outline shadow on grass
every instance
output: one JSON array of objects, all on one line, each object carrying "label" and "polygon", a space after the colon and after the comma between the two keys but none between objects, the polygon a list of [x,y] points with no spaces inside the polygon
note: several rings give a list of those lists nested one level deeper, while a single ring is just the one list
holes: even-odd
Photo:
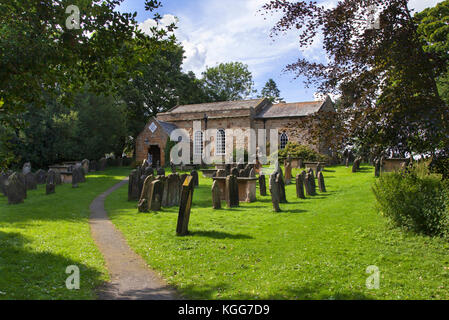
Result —
[{"label": "shadow on grass", "polygon": [[[47,252],[34,252],[26,248],[27,244],[32,242],[19,233],[8,233],[0,231],[1,267],[0,288],[6,295],[0,295],[0,299],[28,300],[51,299],[88,299],[95,298],[94,288],[92,283],[98,282],[98,285],[102,283],[101,278],[102,274],[97,270],[63,256],[54,254]],[[80,288],[83,290],[68,290],[65,285],[67,278],[72,274],[66,274],[66,268],[70,266],[77,266],[80,271]]]},{"label": "shadow on grass", "polygon": [[214,231],[191,231],[188,236],[195,237],[204,237],[216,239],[237,239],[242,240],[247,239],[247,240],[251,239],[255,239],[252,237],[247,235],[241,234],[232,234],[224,232]]},{"label": "shadow on grass", "polygon": [[[212,299],[219,300],[224,292],[224,299],[241,300],[372,300],[372,298],[361,292],[344,291],[333,295],[322,293],[323,288],[328,287],[328,283],[315,282],[306,283],[306,284],[300,287],[291,287],[279,289],[279,293],[259,296],[249,292],[253,288],[240,289],[238,294],[226,294],[226,291],[231,289],[229,284],[221,283],[214,285],[207,285],[201,284],[200,286],[192,285],[181,288],[183,296],[189,299],[212,300]],[[235,292],[238,288],[234,288]]]}]

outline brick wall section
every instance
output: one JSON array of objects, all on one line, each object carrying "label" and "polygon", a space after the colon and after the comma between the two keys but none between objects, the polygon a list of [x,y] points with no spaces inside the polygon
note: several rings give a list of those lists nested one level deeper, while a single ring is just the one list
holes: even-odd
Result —
[{"label": "brick wall section", "polygon": [[[148,152],[149,146],[154,145],[160,146],[161,154],[161,165],[165,165],[165,161],[166,157],[165,153],[165,149],[168,137],[168,136],[159,124],[152,119],[151,119],[145,127],[145,129],[141,132],[137,138],[136,145],[136,161],[141,162],[148,157]],[[153,134],[149,128],[149,126],[153,121],[157,126],[156,130]],[[147,138],[149,140],[149,144],[144,143]]]}]

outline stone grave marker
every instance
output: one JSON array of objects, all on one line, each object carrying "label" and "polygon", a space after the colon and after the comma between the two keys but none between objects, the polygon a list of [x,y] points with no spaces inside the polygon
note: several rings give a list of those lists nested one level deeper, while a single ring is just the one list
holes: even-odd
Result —
[{"label": "stone grave marker", "polygon": [[148,212],[150,209],[149,205],[150,203],[150,199],[151,193],[152,183],[154,180],[154,175],[149,175],[144,182],[144,184],[140,198],[139,202],[138,207],[139,212]]},{"label": "stone grave marker", "polygon": [[305,199],[304,186],[304,179],[302,174],[298,174],[296,178],[296,190],[297,198],[304,199]]},{"label": "stone grave marker", "polygon": [[152,182],[152,183],[150,199],[149,207],[151,211],[160,211],[162,206],[163,187],[164,187],[161,181],[157,180],[156,180]]},{"label": "stone grave marker", "polygon": [[139,200],[139,195],[140,197],[139,190],[139,181],[138,172],[137,170],[133,170],[130,174],[129,178],[128,191],[128,201],[135,201]]},{"label": "stone grave marker", "polygon": [[54,170],[50,169],[47,174],[46,183],[46,195],[53,194],[55,193],[56,184],[55,181],[56,177],[56,173]]},{"label": "stone grave marker", "polygon": [[226,201],[228,208],[238,207],[239,205],[239,193],[237,177],[233,175],[229,175],[226,179],[226,184],[225,188],[226,196]]},{"label": "stone grave marker", "polygon": [[6,184],[8,203],[9,205],[19,204],[23,202],[25,198],[24,187],[26,188],[20,178],[18,173],[12,173],[14,174],[10,175]]},{"label": "stone grave marker", "polygon": [[279,207],[280,201],[280,191],[279,178],[279,174],[275,172],[270,175],[269,186],[272,202],[273,206],[273,210],[276,212],[280,212],[280,205]]},{"label": "stone grave marker", "polygon": [[266,178],[264,174],[261,173],[259,176],[259,185],[260,195],[263,196],[267,196],[266,182]]},{"label": "stone grave marker", "polygon": [[29,173],[25,174],[25,181],[27,190],[36,190],[37,188],[37,180],[35,174],[31,173],[33,172],[27,172]]},{"label": "stone grave marker", "polygon": [[190,175],[193,177],[193,181],[194,187],[198,187],[199,185],[199,179],[198,172],[195,170],[193,170]]},{"label": "stone grave marker", "polygon": [[192,203],[194,190],[193,177],[191,176],[187,176],[182,186],[181,198],[179,211],[176,232],[178,236],[184,236],[188,234],[188,226],[189,222]]},{"label": "stone grave marker", "polygon": [[212,195],[213,209],[221,209],[221,198],[220,189],[218,183],[219,182],[215,180],[212,185]]},{"label": "stone grave marker", "polygon": [[322,172],[320,171],[318,175],[318,183],[319,189],[321,193],[325,193],[326,191],[325,183],[324,178],[324,176]]},{"label": "stone grave marker", "polygon": [[36,179],[38,184],[45,184],[46,182],[47,174],[48,173],[41,169],[39,169],[36,173]]}]

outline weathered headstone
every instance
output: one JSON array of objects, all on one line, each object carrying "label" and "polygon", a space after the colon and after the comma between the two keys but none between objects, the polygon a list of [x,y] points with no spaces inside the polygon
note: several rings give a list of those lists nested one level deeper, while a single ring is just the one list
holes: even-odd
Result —
[{"label": "weathered headstone", "polygon": [[266,178],[264,174],[260,174],[259,177],[259,185],[260,195],[263,196],[267,196],[266,182]]},{"label": "weathered headstone", "polygon": [[199,179],[198,172],[195,170],[193,170],[190,175],[194,178],[193,179],[194,187],[198,187],[199,185]]},{"label": "weathered headstone", "polygon": [[168,177],[164,176],[158,176],[157,179],[158,180],[161,182],[162,186],[162,191],[161,206],[164,207],[169,207],[168,202]]},{"label": "weathered headstone", "polygon": [[82,165],[81,164],[77,164],[76,166],[75,164],[73,171],[78,171],[79,177],[79,183],[85,183],[86,181],[84,169]]},{"label": "weathered headstone", "polygon": [[162,204],[163,188],[164,187],[161,181],[157,180],[156,180],[152,182],[150,201],[149,206],[151,211],[160,211],[161,209]]},{"label": "weathered headstone", "polygon": [[139,179],[138,172],[137,170],[133,170],[130,174],[129,178],[128,191],[128,201],[138,201],[140,196],[139,191]]},{"label": "weathered headstone", "polygon": [[352,173],[356,173],[357,172],[359,167],[358,163],[358,159],[356,159],[353,164],[352,169]]},{"label": "weathered headstone", "polygon": [[60,172],[59,171],[55,171],[55,184],[57,185],[61,185],[62,183],[62,176]]},{"label": "weathered headstone", "polygon": [[29,173],[31,172],[31,164],[32,163],[28,162],[24,164],[22,169],[22,173],[24,176]]},{"label": "weathered headstone", "polygon": [[104,157],[100,159],[98,163],[98,171],[104,171],[106,170],[107,162],[107,161]]},{"label": "weathered headstone", "polygon": [[143,175],[148,176],[153,175],[154,177],[155,173],[154,175],[154,170],[153,168],[149,166],[150,167],[145,168],[143,171]]},{"label": "weathered headstone", "polygon": [[324,176],[322,172],[320,171],[318,174],[318,183],[319,189],[321,193],[325,193],[326,191],[325,183],[324,178]]},{"label": "weathered headstone", "polygon": [[297,198],[304,199],[305,199],[304,186],[304,181],[303,177],[305,177],[301,174],[298,174],[296,178],[296,190]]},{"label": "weathered headstone", "polygon": [[142,191],[139,202],[138,207],[139,212],[148,212],[150,209],[150,205],[149,207],[150,202],[151,190],[153,185],[152,184],[154,180],[154,176],[153,175],[146,177]]},{"label": "weathered headstone", "polygon": [[179,211],[176,231],[178,236],[184,236],[188,234],[188,226],[189,222],[192,203],[194,190],[193,177],[191,176],[187,176],[182,186],[181,198]]},{"label": "weathered headstone", "polygon": [[212,187],[212,195],[213,209],[221,209],[221,196],[220,189],[218,183],[218,181],[214,181]]},{"label": "weathered headstone", "polygon": [[84,173],[85,175],[89,173],[90,161],[86,159],[85,159],[81,162],[82,168],[83,166]]},{"label": "weathered headstone", "polygon": [[315,196],[316,194],[316,189],[315,178],[313,174],[308,173],[306,176],[307,181],[308,179],[309,192],[308,196]]},{"label": "weathered headstone", "polygon": [[225,173],[224,177],[225,177],[231,174],[231,170],[232,168],[231,164],[225,164]]},{"label": "weathered headstone", "polygon": [[240,169],[242,170],[239,170],[239,177],[246,177],[246,174],[244,169]]},{"label": "weathered headstone", "polygon": [[27,190],[36,190],[37,188],[37,180],[35,174],[31,173],[33,172],[27,172],[29,173],[25,174],[25,181]]},{"label": "weathered headstone", "polygon": [[1,172],[0,175],[0,192],[4,194],[6,197],[6,186],[8,179],[9,176],[4,172]]},{"label": "weathered headstone", "polygon": [[24,197],[24,199],[27,199],[27,195],[26,180],[25,175],[24,177],[23,173],[19,172],[17,174],[20,181],[21,181],[21,185],[23,189]]},{"label": "weathered headstone", "polygon": [[98,171],[98,164],[96,160],[92,160],[89,164],[89,170],[90,172],[94,172]]},{"label": "weathered headstone", "polygon": [[237,177],[233,175],[229,175],[226,179],[226,187],[225,185],[226,191],[226,196],[225,194],[226,201],[228,208],[237,207],[239,206],[239,193]]},{"label": "weathered headstone", "polygon": [[55,193],[56,184],[55,181],[56,177],[56,173],[54,170],[50,169],[47,174],[46,183],[46,193],[47,195]]},{"label": "weathered headstone", "polygon": [[239,169],[236,167],[235,167],[231,169],[231,175],[236,176],[234,177],[239,177]]},{"label": "weathered headstone", "polygon": [[275,172],[270,175],[269,186],[271,197],[272,198],[273,210],[276,212],[280,212],[280,205],[279,207],[280,201],[280,191],[279,178],[279,174]]},{"label": "weathered headstone", "polygon": [[218,171],[217,169],[216,176],[217,177],[225,177],[227,176],[226,171],[227,170],[220,169]]},{"label": "weathered headstone", "polygon": [[75,167],[72,172],[72,188],[78,188],[80,183],[82,182],[82,168],[78,167]]},{"label": "weathered headstone", "polygon": [[180,178],[179,174],[172,174],[168,176],[167,181],[168,185],[167,200],[167,206],[170,207],[177,206],[179,205],[180,195],[180,187],[181,183],[180,182]]},{"label": "weathered headstone", "polygon": [[18,204],[23,202],[25,198],[24,188],[23,183],[19,178],[19,174],[15,173],[11,174],[13,175],[10,175],[6,184],[7,191],[6,191],[8,199],[8,204]]}]

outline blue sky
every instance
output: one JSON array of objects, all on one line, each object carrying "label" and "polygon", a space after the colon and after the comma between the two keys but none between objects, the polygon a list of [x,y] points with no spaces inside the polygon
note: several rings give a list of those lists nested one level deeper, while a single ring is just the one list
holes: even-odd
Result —
[{"label": "blue sky", "polygon": [[[273,78],[281,91],[281,96],[288,102],[310,101],[314,99],[315,88],[305,88],[302,79],[295,79],[293,74],[283,72],[283,68],[288,64],[296,61],[301,55],[311,60],[321,61],[324,57],[319,39],[307,50],[300,51],[296,39],[295,32],[290,32],[273,39],[269,36],[270,30],[276,21],[277,16],[268,16],[266,20],[258,11],[267,0],[162,0],[163,8],[157,12],[164,16],[163,22],[169,23],[173,21],[174,17],[178,19],[176,35],[184,47],[186,57],[183,67],[185,71],[194,71],[198,77],[207,66],[213,66],[221,62],[239,61],[247,64],[254,77],[255,85],[259,92],[269,78]],[[144,31],[153,23],[151,13],[144,11],[144,0],[125,0],[120,7],[121,12],[138,12],[137,18]],[[410,7],[418,11],[434,5],[442,0],[410,0]],[[326,5],[333,5],[337,0],[320,1]]]}]

